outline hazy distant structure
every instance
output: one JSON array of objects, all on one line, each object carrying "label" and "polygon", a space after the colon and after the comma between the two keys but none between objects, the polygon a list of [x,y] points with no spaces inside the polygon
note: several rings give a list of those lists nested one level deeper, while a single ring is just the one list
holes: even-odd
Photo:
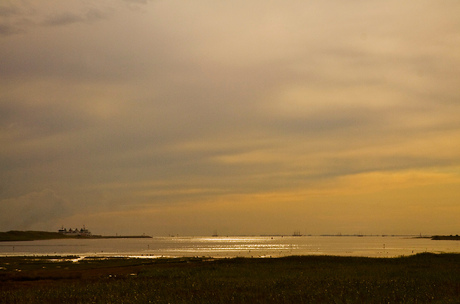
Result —
[{"label": "hazy distant structure", "polygon": [[73,231],[72,228],[69,228],[69,230],[63,227],[57,231],[61,234],[76,236],[90,236],[91,234],[91,232],[83,226],[84,227],[80,229],[76,228]]}]

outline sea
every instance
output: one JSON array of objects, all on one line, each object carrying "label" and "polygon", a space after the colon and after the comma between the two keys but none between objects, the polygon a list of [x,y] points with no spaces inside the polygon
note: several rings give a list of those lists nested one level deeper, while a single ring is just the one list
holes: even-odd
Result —
[{"label": "sea", "polygon": [[66,256],[89,257],[126,257],[149,258],[172,257],[204,257],[223,258],[246,257],[279,257],[299,255],[323,255],[346,256],[375,257],[390,257],[407,256],[425,252],[438,253],[460,253],[460,241],[442,240],[432,240],[428,238],[417,238],[409,236],[256,236],[182,237],[172,237],[97,239],[64,239],[10,242],[0,242],[0,256]]}]

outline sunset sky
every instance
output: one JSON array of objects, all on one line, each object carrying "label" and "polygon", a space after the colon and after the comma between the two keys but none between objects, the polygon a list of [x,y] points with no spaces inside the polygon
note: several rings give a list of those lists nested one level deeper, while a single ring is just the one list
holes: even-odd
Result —
[{"label": "sunset sky", "polygon": [[50,230],[86,227],[96,234],[202,235],[221,234],[292,234],[295,230],[305,234],[459,234],[460,226],[460,1],[369,1],[181,0],[2,0],[0,10],[0,230]]}]

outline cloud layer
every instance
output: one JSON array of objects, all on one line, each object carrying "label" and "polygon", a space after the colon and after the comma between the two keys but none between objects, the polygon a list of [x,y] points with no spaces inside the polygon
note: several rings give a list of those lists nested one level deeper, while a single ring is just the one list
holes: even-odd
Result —
[{"label": "cloud layer", "polygon": [[[460,208],[453,202],[459,198],[460,112],[458,81],[460,74],[458,3],[452,2],[420,1],[416,6],[395,1],[380,3],[327,1],[320,3],[261,1],[238,1],[226,4],[209,1],[60,1],[48,0],[39,4],[31,1],[7,2],[0,5],[0,137],[4,147],[0,151],[0,202],[19,217],[26,197],[28,204],[36,203],[36,215],[3,225],[2,230],[39,226],[54,230],[57,220],[73,226],[85,224],[98,232],[146,232],[152,234],[208,234],[217,229],[223,233],[289,233],[301,229],[303,233],[414,233],[453,233],[460,228],[452,214],[460,214]],[[38,193],[51,193],[74,208],[44,220],[39,210],[48,210],[54,199],[45,204]]]}]

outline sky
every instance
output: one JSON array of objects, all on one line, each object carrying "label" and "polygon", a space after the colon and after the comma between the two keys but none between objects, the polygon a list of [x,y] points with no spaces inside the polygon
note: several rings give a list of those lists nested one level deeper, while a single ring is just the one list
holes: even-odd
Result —
[{"label": "sky", "polygon": [[167,0],[2,0],[0,10],[0,230],[56,230],[85,226],[95,234],[212,235],[292,234],[296,230],[304,234],[459,234],[460,222],[460,1],[399,1],[201,0],[187,1]]}]

